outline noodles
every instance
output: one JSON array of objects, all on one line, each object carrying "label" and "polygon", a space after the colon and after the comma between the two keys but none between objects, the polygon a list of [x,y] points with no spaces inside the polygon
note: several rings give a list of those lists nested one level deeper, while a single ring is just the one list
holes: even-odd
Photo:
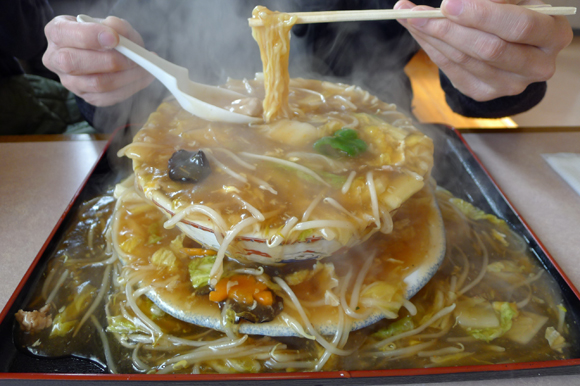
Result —
[{"label": "noodles", "polygon": [[362,220],[358,218],[351,213],[338,203],[337,201],[330,197],[326,197],[323,201],[324,202],[331,205],[332,206],[341,212],[352,218],[356,221],[358,222],[362,221]]},{"label": "noodles", "polygon": [[112,358],[112,355],[106,334],[104,332],[102,327],[96,318],[91,314],[91,320],[95,326],[100,337],[102,342],[107,364],[108,367],[113,374],[117,373],[116,367],[114,362]]},{"label": "noodles", "polygon": [[97,306],[101,303],[108,288],[109,284],[109,279],[112,266],[108,265],[105,270],[102,283],[97,296],[73,332],[73,338],[74,338],[83,324],[93,313]]},{"label": "noodles", "polygon": [[481,240],[480,235],[474,234],[479,245],[482,250],[483,257],[483,261],[481,270],[477,277],[469,284],[461,289],[458,293],[461,295],[465,293],[478,284],[483,278],[486,273],[488,262],[488,254],[487,250]]},{"label": "noodles", "polygon": [[322,195],[318,195],[310,204],[302,216],[302,222],[307,222],[315,208],[322,199]]},{"label": "noodles", "polygon": [[168,229],[174,226],[178,222],[186,216],[193,213],[198,212],[206,215],[211,218],[211,219],[217,227],[219,231],[225,232],[227,228],[225,222],[222,218],[217,212],[212,209],[202,205],[194,205],[182,210],[174,215],[172,218],[164,223],[164,227]]},{"label": "noodles", "polygon": [[346,194],[350,188],[351,185],[356,175],[356,171],[351,171],[345,183],[341,189],[342,194]]},{"label": "noodles", "polygon": [[279,117],[285,117],[289,116],[288,99],[289,82],[288,65],[290,48],[289,43],[289,32],[296,21],[296,17],[272,12],[264,7],[259,6],[254,9],[252,16],[254,18],[259,18],[264,26],[252,28],[252,35],[260,47],[261,58],[264,68],[264,83],[266,90],[266,97],[263,102],[264,120],[267,122]]},{"label": "noodles", "polygon": [[352,351],[341,350],[324,339],[313,327],[296,296],[286,283],[282,279],[278,277],[274,277],[273,279],[286,293],[290,298],[295,306],[296,306],[301,317],[303,321],[306,326],[309,333],[315,337],[317,342],[322,345],[325,349],[335,354],[342,355],[349,355]]},{"label": "noodles", "polygon": [[381,227],[379,212],[378,201],[372,172],[368,172],[366,176],[367,184],[369,192],[371,198],[372,210],[373,215],[376,226],[380,229]]},{"label": "noodles", "polygon": [[272,157],[253,154],[245,152],[241,152],[240,154],[246,157],[250,158],[259,159],[281,164],[298,170],[307,174],[312,177],[318,181],[322,184],[328,186],[328,183],[326,182],[319,176],[313,171],[303,166],[290,161],[288,161]]},{"label": "noodles", "polygon": [[380,348],[399,339],[406,338],[418,334],[423,331],[431,325],[442,317],[450,313],[455,309],[456,305],[454,304],[444,308],[438,312],[426,322],[418,328],[412,330],[401,334],[394,337],[385,339],[371,346],[373,348]]},{"label": "noodles", "polygon": [[216,260],[210,272],[210,276],[211,278],[210,283],[214,286],[216,285],[223,272],[222,262],[229,244],[231,243],[238,234],[240,232],[246,227],[258,222],[259,220],[255,218],[249,218],[244,220],[243,220],[235,227],[226,233],[226,236],[220,246],[220,249],[218,250]]},{"label": "noodles", "polygon": [[51,304],[61,286],[67,278],[69,274],[69,273],[68,269],[63,272],[62,273],[50,294],[47,299],[45,304]]},{"label": "noodles", "polygon": [[233,197],[241,203],[242,203],[242,208],[248,210],[252,215],[255,218],[259,221],[264,221],[265,219],[264,215],[258,210],[254,207],[239,197],[238,195],[234,194]]},{"label": "noodles", "polygon": [[[94,335],[104,349],[103,363],[108,363],[109,371],[124,372],[128,371],[165,373],[184,372],[188,373],[274,371],[291,368],[295,371],[338,369],[361,369],[408,366],[425,367],[493,360],[488,355],[497,355],[501,358],[513,358],[513,346],[505,337],[488,343],[468,334],[455,321],[459,306],[475,294],[489,296],[486,291],[497,291],[503,277],[510,279],[503,299],[517,298],[520,302],[514,304],[525,316],[538,311],[538,285],[545,279],[533,265],[515,276],[496,276],[504,260],[497,260],[501,241],[484,236],[489,230],[479,221],[471,222],[470,230],[457,231],[452,222],[463,221],[451,208],[442,209],[448,229],[448,256],[439,273],[414,299],[389,299],[379,273],[385,266],[394,271],[409,264],[399,252],[395,260],[377,243],[373,253],[361,254],[357,246],[352,254],[360,264],[354,265],[343,257],[324,260],[310,268],[310,279],[290,274],[270,279],[270,267],[234,264],[225,255],[221,263],[228,275],[251,275],[284,299],[285,309],[277,317],[301,338],[297,340],[316,345],[298,344],[299,349],[289,349],[274,337],[259,338],[239,333],[240,324],[233,324],[227,307],[222,308],[224,333],[173,320],[146,297],[154,291],[181,294],[184,286],[191,288],[188,277],[168,266],[155,265],[149,258],[155,249],[173,247],[178,262],[188,263],[193,257],[179,255],[178,230],[162,228],[160,245],[149,244],[133,250],[128,254],[120,271],[116,259],[105,267],[94,265],[95,258],[78,259],[73,273],[61,261],[72,261],[70,249],[58,255],[61,260],[51,264],[53,274],[45,279],[50,282],[62,281],[50,295],[57,308],[67,296],[71,284],[79,281],[76,275],[84,270],[99,272],[93,298],[79,316],[69,337],[73,342],[95,323],[83,323],[87,318],[107,325],[106,329]],[[117,230],[108,234],[116,244],[113,250],[123,253],[128,244],[127,224],[138,224],[147,219],[134,233],[157,232],[150,224],[164,224],[166,215],[159,211],[146,210],[129,189],[124,191],[109,226]],[[424,198],[416,197],[401,208],[393,218],[393,238],[404,243],[406,231],[416,220],[406,216],[417,211],[408,209],[408,205],[421,203]],[[322,335],[317,329],[318,311],[336,315],[336,324],[331,334]],[[352,326],[374,312],[393,319],[353,332]],[[550,324],[564,332],[565,308],[553,305],[557,311]],[[567,347],[565,342],[547,349],[556,354]],[[203,296],[191,293],[187,296],[179,296],[199,303]],[[298,218],[287,219],[286,232],[297,225]],[[390,326],[411,320],[412,324],[398,330]],[[104,339],[112,338],[119,344],[104,348]],[[245,219],[246,229],[258,220],[252,216]],[[237,279],[226,284],[230,291],[239,284]],[[93,254],[105,249],[95,241]],[[321,287],[314,292],[303,292],[314,284]],[[391,336],[381,336],[383,329],[395,331]],[[106,296],[109,300],[104,308],[97,307]],[[46,293],[48,287],[42,283],[37,291]],[[502,231],[511,246],[511,233]],[[395,243],[385,250],[400,250]],[[256,310],[259,306],[255,300],[249,309]],[[509,261],[527,263],[513,256]],[[473,235],[467,239],[460,238],[465,232]],[[464,255],[474,256],[470,265]],[[446,198],[438,191],[440,203]],[[512,256],[514,249],[504,249]],[[372,297],[375,292],[380,293],[380,298]],[[382,236],[369,240],[376,243]],[[55,280],[64,277],[72,280]]]}]

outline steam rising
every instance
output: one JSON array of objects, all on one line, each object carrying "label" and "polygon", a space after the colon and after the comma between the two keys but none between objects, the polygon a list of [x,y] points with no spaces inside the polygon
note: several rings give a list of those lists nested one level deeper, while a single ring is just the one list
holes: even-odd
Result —
[{"label": "steam rising", "polygon": [[[264,5],[270,9],[285,12],[363,8],[385,8],[384,2],[369,0],[364,2],[330,1],[321,2],[308,0],[283,1],[279,0],[214,0],[210,1],[192,0],[107,0],[75,9],[56,11],[73,14],[84,12],[99,17],[114,15],[127,20],[142,36],[148,49],[166,59],[189,69],[191,79],[198,82],[215,85],[222,84],[229,78],[253,78],[255,73],[262,71],[258,47],[252,36],[247,21],[256,5]],[[402,70],[404,65],[416,50],[417,45],[397,22],[359,22],[300,25],[294,26],[291,43],[290,66],[290,76],[319,79],[358,85],[387,102],[397,104],[399,110],[408,115],[410,111],[411,91],[409,82]],[[152,85],[129,100],[112,107],[98,109],[94,118],[94,123],[99,131],[111,131],[130,122],[140,125],[168,93],[159,82],[155,81]]]}]

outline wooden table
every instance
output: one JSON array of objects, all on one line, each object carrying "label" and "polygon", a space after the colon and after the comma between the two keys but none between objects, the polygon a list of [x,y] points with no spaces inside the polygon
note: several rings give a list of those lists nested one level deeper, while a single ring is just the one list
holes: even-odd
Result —
[{"label": "wooden table", "polygon": [[[4,306],[72,198],[83,182],[107,142],[102,138],[86,136],[32,136],[28,137],[0,137],[0,264],[0,310]],[[545,162],[540,155],[544,153],[569,152],[580,152],[580,127],[570,128],[523,129],[491,131],[465,131],[464,137],[516,209],[522,216],[575,285],[580,289],[580,197]],[[483,382],[477,381],[455,383],[460,386],[493,384],[499,386],[546,386],[550,385],[569,386],[580,384],[580,375],[518,379],[520,378]]]}]

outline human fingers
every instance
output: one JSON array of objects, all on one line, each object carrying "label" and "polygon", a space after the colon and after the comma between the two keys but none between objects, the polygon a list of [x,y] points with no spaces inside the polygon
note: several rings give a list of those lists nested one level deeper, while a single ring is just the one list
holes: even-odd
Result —
[{"label": "human fingers", "polygon": [[153,82],[153,77],[147,72],[139,67],[126,70],[115,72],[97,74],[79,75],[64,75],[60,78],[63,86],[78,95],[93,93],[107,93],[141,80],[148,83]]},{"label": "human fingers", "polygon": [[[43,62],[46,67],[61,77],[65,75],[81,75],[122,71],[136,66],[136,64],[128,59],[123,55],[109,48],[118,45],[119,33],[132,39],[139,44],[143,43],[139,34],[124,20],[114,17],[109,17],[103,21],[106,25],[99,23],[79,23],[73,16],[60,16],[50,21],[45,30],[48,41],[48,46],[43,57]],[[109,37],[103,39],[104,35]]]},{"label": "human fingers", "polygon": [[100,107],[113,105],[125,100],[148,86],[151,82],[151,78],[147,77],[141,77],[132,82],[121,87],[114,88],[110,91],[106,92],[87,92],[76,94],[77,95],[89,103],[95,106],[100,106]]},{"label": "human fingers", "polygon": [[443,13],[447,19],[460,25],[493,34],[506,41],[515,43],[531,45],[545,49],[559,51],[570,43],[572,36],[572,31],[565,17],[561,16],[549,16],[514,4],[485,0],[443,0],[441,7]]},{"label": "human fingers", "polygon": [[110,27],[99,23],[80,23],[72,16],[57,16],[46,25],[45,32],[49,45],[51,44],[57,47],[66,47],[90,50],[101,50],[114,48],[118,43],[119,39],[117,31]]},{"label": "human fingers", "polygon": [[[493,66],[475,57],[469,56],[446,43],[435,38],[410,24],[414,21],[423,21],[426,25],[434,20],[413,19],[399,21],[405,26],[434,62],[448,77],[454,86],[464,94],[478,101],[485,101],[508,95],[520,94],[531,81],[525,77]],[[396,4],[397,9],[425,9],[425,7],[415,7],[413,3],[403,0]]]},{"label": "human fingers", "polygon": [[[43,58],[43,62],[46,67],[58,75],[64,87],[79,96],[100,106],[104,106],[114,104],[140,90],[150,84],[153,79],[151,75],[111,47],[116,46],[119,40],[119,35],[124,36],[138,44],[143,45],[143,41],[140,35],[124,20],[114,17],[109,17],[98,23],[78,23],[73,16],[63,16],[53,19],[45,29],[49,43]],[[103,34],[111,34],[116,39],[108,43],[102,39]]]},{"label": "human fingers", "polygon": [[544,81],[551,78],[555,70],[555,56],[548,54],[535,46],[508,42],[493,34],[460,25],[447,19],[432,19],[423,23],[409,22],[409,27],[418,33],[422,34],[423,38],[429,41],[431,45],[443,53],[454,62],[465,65],[474,64],[478,61],[482,61],[494,67],[526,77],[531,82]]},{"label": "human fingers", "polygon": [[432,44],[434,40],[429,36],[417,31],[410,32],[435,64],[445,73],[452,83],[459,91],[477,101],[485,101],[508,95],[516,95],[524,91],[531,82],[529,78],[490,65],[482,61],[463,54],[439,41],[435,40],[435,44]]},{"label": "human fingers", "polygon": [[143,39],[139,33],[132,27],[130,23],[123,19],[113,16],[108,16],[107,18],[101,21],[101,24],[109,27],[116,31],[117,33],[142,46],[144,45]]},{"label": "human fingers", "polygon": [[125,56],[113,50],[105,51],[99,51],[85,50],[74,48],[61,48],[57,50],[48,50],[45,54],[45,59],[47,67],[60,75],[80,75],[97,74],[123,71],[138,66]]}]

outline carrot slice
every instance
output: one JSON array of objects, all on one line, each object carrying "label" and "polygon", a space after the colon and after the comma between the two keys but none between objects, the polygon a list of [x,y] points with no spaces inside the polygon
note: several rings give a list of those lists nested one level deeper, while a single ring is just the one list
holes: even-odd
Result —
[{"label": "carrot slice", "polygon": [[182,251],[190,256],[204,256],[213,255],[217,254],[217,252],[213,250],[204,249],[200,248],[181,248]]},{"label": "carrot slice", "polygon": [[214,291],[209,292],[209,300],[215,302],[220,302],[224,300],[228,297],[227,284],[229,280],[227,279],[221,279],[217,284]]},{"label": "carrot slice", "polygon": [[253,295],[254,299],[260,304],[266,306],[271,306],[273,303],[273,296],[271,291],[267,290],[263,290]]},{"label": "carrot slice", "polygon": [[233,299],[239,303],[245,304],[249,306],[253,304],[254,300],[263,305],[268,306],[273,305],[273,294],[264,283],[257,281],[253,275],[235,275],[234,276],[220,280],[216,286],[214,291],[210,292],[209,297],[210,301],[220,302],[228,298]]}]

